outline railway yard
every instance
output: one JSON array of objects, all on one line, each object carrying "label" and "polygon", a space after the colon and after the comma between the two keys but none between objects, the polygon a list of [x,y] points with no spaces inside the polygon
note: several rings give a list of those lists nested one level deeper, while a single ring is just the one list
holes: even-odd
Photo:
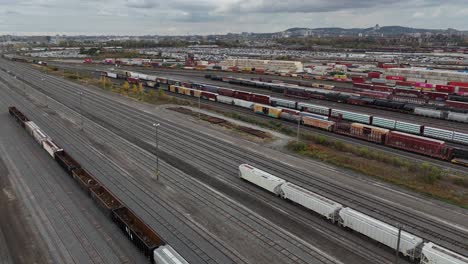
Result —
[{"label": "railway yard", "polygon": [[[156,253],[179,259],[180,263],[390,263],[395,263],[395,248],[399,247],[398,263],[427,263],[431,252],[439,250],[450,256],[452,263],[461,264],[468,263],[468,213],[466,205],[458,206],[343,168],[293,154],[285,149],[285,144],[294,138],[273,136],[272,142],[253,142],[243,135],[229,133],[206,122],[171,110],[172,104],[148,104],[89,85],[84,85],[45,72],[35,65],[0,58],[0,185],[0,207],[7,216],[0,219],[0,259],[10,263],[168,263],[158,262]],[[191,102],[195,112],[197,103],[205,107],[203,113],[221,117],[210,110],[218,108],[267,122],[272,121],[271,104],[254,113],[253,103],[246,108],[239,107],[234,99],[224,99],[234,103],[222,104],[219,89],[214,93],[204,89],[212,85],[302,103],[318,105],[329,109],[329,130],[303,125],[302,130],[418,163],[426,163],[467,176],[468,168],[462,164],[468,160],[468,139],[468,123],[425,117],[401,111],[347,104],[314,98],[294,98],[266,89],[211,79],[205,75],[246,79],[259,78],[251,74],[134,67],[120,67],[116,69],[109,65],[48,62],[59,69],[99,78],[108,73],[130,71],[178,82],[158,82],[157,88],[145,86],[146,90],[159,89],[169,96]],[[346,114],[332,115],[334,109],[372,116],[369,126],[377,119],[420,125],[416,133],[419,140],[425,140],[424,131],[450,131],[452,137],[443,143],[439,135],[426,141],[438,145],[437,151],[403,148],[379,134],[371,141],[348,131],[336,133]],[[96,201],[102,194],[119,205],[113,207]],[[32,131],[31,120],[44,135],[40,144]],[[283,119],[281,123],[294,131],[301,121],[289,122]],[[369,224],[372,228],[352,225],[353,217]],[[293,77],[273,76],[260,76],[276,80],[293,81]],[[297,197],[302,195],[315,199],[315,207]],[[80,183],[78,167],[89,177]],[[120,86],[125,80],[106,78]],[[330,84],[330,82],[305,80],[313,84]],[[258,130],[277,134],[264,128],[249,125]],[[352,88],[352,84],[342,82],[341,87]],[[231,123],[247,124],[235,119],[228,119]],[[401,238],[398,242],[398,227],[402,228]],[[280,108],[285,113],[298,110]],[[95,182],[101,191],[90,186]]]}]

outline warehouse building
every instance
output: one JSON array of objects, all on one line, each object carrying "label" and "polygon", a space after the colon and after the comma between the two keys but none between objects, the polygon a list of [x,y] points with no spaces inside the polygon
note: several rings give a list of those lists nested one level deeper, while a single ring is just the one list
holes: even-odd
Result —
[{"label": "warehouse building", "polygon": [[267,71],[283,72],[288,73],[292,73],[303,72],[303,66],[302,62],[296,61],[269,60],[247,59],[228,59],[221,62],[219,66],[226,67],[237,67],[241,69],[249,69],[253,68],[258,69],[263,69]]}]

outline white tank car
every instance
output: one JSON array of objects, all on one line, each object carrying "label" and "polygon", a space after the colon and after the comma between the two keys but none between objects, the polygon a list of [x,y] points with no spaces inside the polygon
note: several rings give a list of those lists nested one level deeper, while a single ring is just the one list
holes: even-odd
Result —
[{"label": "white tank car", "polygon": [[282,185],[281,186],[282,193],[281,194],[282,198],[288,199],[309,209],[321,215],[334,222],[338,219],[338,214],[339,210],[344,207],[342,205],[322,196],[319,195],[301,187],[288,182]]},{"label": "white tank car", "polygon": [[421,261],[420,263],[427,264],[468,264],[468,258],[453,252],[449,250],[434,244],[432,242],[424,243],[424,247],[422,248]]},{"label": "white tank car", "polygon": [[168,245],[163,245],[165,246],[161,246],[154,250],[153,254],[154,258],[154,263],[157,264],[189,264],[181,255],[170,246]]},{"label": "white tank car", "polygon": [[280,196],[281,190],[281,185],[286,183],[286,181],[280,178],[259,169],[253,167],[247,164],[243,164],[239,166],[239,177],[248,181],[275,194]]},{"label": "white tank car", "polygon": [[[398,238],[398,229],[395,227],[376,219],[350,208],[344,208],[339,211],[340,220],[340,224],[353,230],[369,237],[387,246],[396,250]],[[413,235],[405,231],[401,231],[400,252],[404,255],[413,259],[418,258],[420,253],[420,247],[423,242],[422,238]]]}]

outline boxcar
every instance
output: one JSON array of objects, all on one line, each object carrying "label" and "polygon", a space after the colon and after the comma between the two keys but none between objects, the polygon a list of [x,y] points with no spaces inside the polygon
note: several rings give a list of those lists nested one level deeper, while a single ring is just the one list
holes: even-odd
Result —
[{"label": "boxcar", "polygon": [[425,155],[442,159],[447,160],[451,159],[453,149],[447,146],[444,141],[423,137],[394,131],[390,131],[387,136],[386,145],[396,148],[406,150],[412,152],[419,153]]}]

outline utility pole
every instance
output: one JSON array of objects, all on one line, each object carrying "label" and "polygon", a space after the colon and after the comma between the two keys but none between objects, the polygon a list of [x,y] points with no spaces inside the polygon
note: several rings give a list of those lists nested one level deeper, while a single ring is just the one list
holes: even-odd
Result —
[{"label": "utility pole", "polygon": [[301,120],[301,116],[299,115],[298,121],[297,132],[296,143],[299,143],[300,127]]},{"label": "utility pole", "polygon": [[159,181],[159,177],[160,173],[159,168],[159,150],[158,133],[158,129],[160,125],[159,123],[154,123],[153,125],[155,128],[155,145],[156,163],[156,169],[155,171],[156,181]]},{"label": "utility pole", "polygon": [[402,225],[398,224],[397,225],[398,231],[398,235],[397,246],[396,251],[395,264],[398,264],[399,263],[399,259],[400,243],[401,237]]},{"label": "utility pole", "polygon": [[199,98],[198,96],[198,118],[200,121],[201,117],[201,112],[200,114],[201,108],[201,94]]},{"label": "utility pole", "polygon": [[80,96],[79,101],[80,113],[81,119],[81,123],[80,130],[83,131],[83,119],[82,104],[83,91],[80,91],[79,94]]}]

